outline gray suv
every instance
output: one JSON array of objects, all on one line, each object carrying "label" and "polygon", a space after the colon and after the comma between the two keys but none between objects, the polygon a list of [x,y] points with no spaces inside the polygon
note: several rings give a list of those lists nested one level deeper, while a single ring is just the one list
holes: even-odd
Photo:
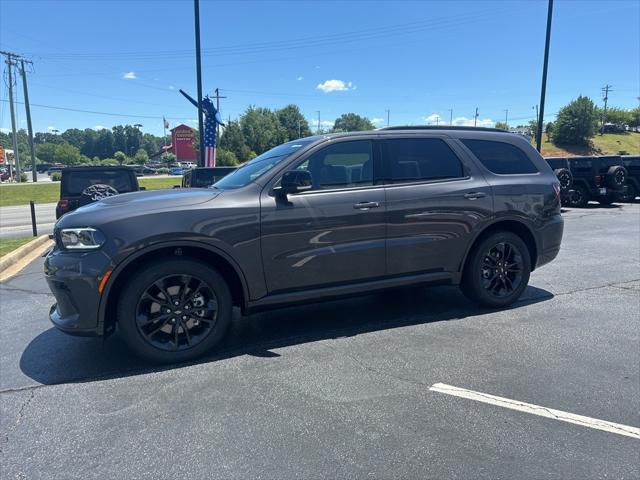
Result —
[{"label": "gray suv", "polygon": [[564,222],[560,214],[560,185],[551,168],[523,137],[494,129],[405,127],[304,138],[280,145],[252,160],[208,189],[184,189],[130,193],[107,198],[63,216],[55,226],[55,246],[44,261],[47,281],[58,302],[50,310],[50,320],[62,331],[76,335],[107,336],[117,329],[135,353],[158,362],[186,361],[207,352],[222,339],[231,321],[233,305],[245,313],[282,306],[411,285],[458,284],[469,298],[485,307],[505,307],[518,299],[527,285],[531,271],[551,261],[559,253]]}]

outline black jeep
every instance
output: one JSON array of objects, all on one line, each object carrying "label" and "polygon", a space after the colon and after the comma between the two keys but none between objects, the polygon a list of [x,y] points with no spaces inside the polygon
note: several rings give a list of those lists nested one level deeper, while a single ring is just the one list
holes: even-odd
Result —
[{"label": "black jeep", "polygon": [[636,155],[635,156],[630,155],[622,157],[624,167],[627,171],[627,189],[626,194],[621,197],[621,201],[632,202],[640,195],[640,156]]},{"label": "black jeep", "polygon": [[573,176],[570,169],[569,163],[566,157],[544,157],[553,170],[560,183],[561,191],[562,204],[566,206],[569,202],[569,199],[572,193],[573,181]]},{"label": "black jeep", "polygon": [[595,200],[604,205],[608,205],[618,200],[626,191],[627,171],[624,167],[620,156],[579,156],[567,158],[573,178],[573,189],[569,199],[569,206],[581,208],[586,206],[589,200]]},{"label": "black jeep", "polygon": [[56,218],[60,218],[64,214],[74,210],[80,207],[107,197],[123,193],[132,192],[145,189],[139,187],[134,169],[130,167],[116,166],[97,166],[93,167],[70,167],[61,169],[60,198],[56,207]]},{"label": "black jeep", "polygon": [[181,186],[184,188],[205,188],[209,187],[222,178],[237,169],[234,167],[199,167],[187,171],[183,176]]}]

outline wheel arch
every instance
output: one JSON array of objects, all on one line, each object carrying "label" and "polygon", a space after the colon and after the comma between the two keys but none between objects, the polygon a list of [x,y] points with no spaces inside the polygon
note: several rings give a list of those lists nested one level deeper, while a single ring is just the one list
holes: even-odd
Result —
[{"label": "wheel arch", "polygon": [[214,247],[191,241],[173,241],[154,245],[129,256],[114,269],[108,281],[99,306],[99,323],[102,327],[105,336],[114,332],[117,319],[117,302],[128,278],[138,269],[162,257],[172,256],[186,258],[195,258],[218,270],[228,283],[232,297],[233,305],[241,307],[242,313],[246,311],[249,294],[246,279],[238,265],[225,253]]},{"label": "wheel arch", "polygon": [[529,251],[531,263],[531,271],[534,271],[537,263],[539,248],[538,242],[532,229],[527,224],[520,220],[510,218],[508,219],[499,219],[488,225],[481,231],[479,232],[471,243],[465,254],[460,270],[462,276],[470,259],[470,254],[473,250],[483,239],[492,234],[501,231],[509,231],[519,236],[525,243]]}]

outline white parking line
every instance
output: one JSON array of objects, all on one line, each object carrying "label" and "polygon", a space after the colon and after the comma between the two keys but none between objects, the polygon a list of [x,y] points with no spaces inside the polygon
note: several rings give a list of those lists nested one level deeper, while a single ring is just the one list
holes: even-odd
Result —
[{"label": "white parking line", "polygon": [[615,423],[570,413],[506,398],[483,393],[448,385],[441,383],[437,383],[428,388],[432,391],[477,401],[548,418],[556,420],[575,424],[608,432],[640,439],[640,428]]}]

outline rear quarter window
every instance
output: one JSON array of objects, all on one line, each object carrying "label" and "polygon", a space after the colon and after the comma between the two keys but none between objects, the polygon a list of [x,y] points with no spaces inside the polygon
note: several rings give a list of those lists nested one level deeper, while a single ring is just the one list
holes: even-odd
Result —
[{"label": "rear quarter window", "polygon": [[538,173],[538,169],[529,158],[526,153],[519,148],[509,143],[495,141],[468,139],[460,139],[463,143],[480,161],[487,169],[493,173],[502,175],[531,174]]}]

